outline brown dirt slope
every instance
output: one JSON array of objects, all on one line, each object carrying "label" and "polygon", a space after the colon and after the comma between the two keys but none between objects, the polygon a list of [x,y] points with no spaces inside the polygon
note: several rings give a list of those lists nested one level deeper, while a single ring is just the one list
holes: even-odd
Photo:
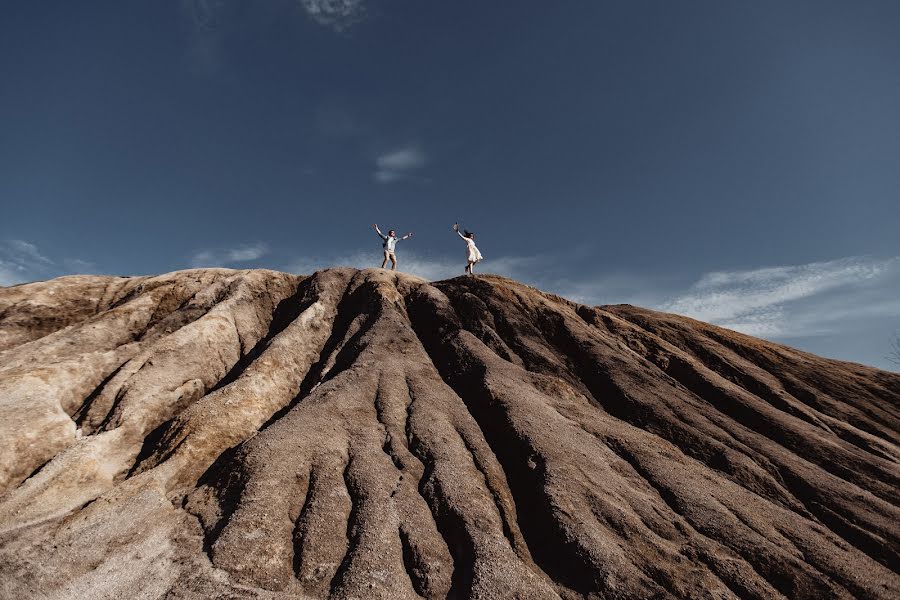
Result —
[{"label": "brown dirt slope", "polygon": [[900,375],[830,360],[673,315],[626,306],[585,307],[500,277],[459,278],[435,283],[379,270],[332,269],[303,277],[268,271],[209,269],[138,278],[70,277],[0,290],[0,598],[758,598],[900,598]]}]

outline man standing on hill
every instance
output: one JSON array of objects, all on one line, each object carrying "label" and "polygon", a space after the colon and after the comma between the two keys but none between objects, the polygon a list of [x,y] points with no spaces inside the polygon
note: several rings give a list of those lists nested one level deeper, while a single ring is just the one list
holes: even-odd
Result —
[{"label": "man standing on hill", "polygon": [[395,253],[396,242],[400,240],[405,240],[413,236],[412,231],[401,238],[397,238],[394,230],[389,230],[388,235],[383,235],[376,223],[373,226],[378,235],[382,238],[383,242],[384,257],[381,268],[385,268],[387,261],[390,260],[392,265],[390,270],[396,270],[397,261]]}]

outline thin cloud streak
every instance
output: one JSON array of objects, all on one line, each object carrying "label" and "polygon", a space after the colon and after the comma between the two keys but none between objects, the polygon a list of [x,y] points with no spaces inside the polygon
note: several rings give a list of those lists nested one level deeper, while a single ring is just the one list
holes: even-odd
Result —
[{"label": "thin cloud streak", "polygon": [[685,292],[661,304],[658,308],[720,325],[752,335],[771,338],[819,335],[841,327],[840,320],[850,317],[861,318],[873,313],[882,316],[900,316],[900,299],[897,294],[900,284],[900,257],[877,259],[862,257],[851,257],[837,260],[727,272],[716,272],[705,274]]},{"label": "thin cloud streak", "polygon": [[224,266],[239,263],[256,261],[266,255],[269,251],[268,246],[260,241],[256,243],[243,245],[231,248],[212,250],[202,250],[197,252],[191,257],[190,262],[191,266],[196,268],[201,267]]},{"label": "thin cloud streak", "polygon": [[20,257],[23,261],[32,263],[50,265],[54,262],[40,253],[36,245],[22,240],[9,240],[7,243],[9,249]]},{"label": "thin cloud streak", "polygon": [[59,276],[87,272],[95,269],[93,263],[74,257],[66,257],[56,260],[47,256],[34,244],[25,240],[13,239],[0,241],[0,286],[9,286],[42,279],[47,279]]}]

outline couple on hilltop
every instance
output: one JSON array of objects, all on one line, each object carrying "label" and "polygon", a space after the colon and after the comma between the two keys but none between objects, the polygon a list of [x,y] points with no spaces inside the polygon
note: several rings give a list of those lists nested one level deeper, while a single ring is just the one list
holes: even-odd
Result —
[{"label": "couple on hilltop", "polygon": [[[396,237],[395,230],[389,230],[388,234],[384,235],[375,223],[373,226],[378,235],[382,238],[383,242],[384,258],[381,267],[384,269],[389,259],[391,262],[391,270],[396,270],[397,261],[395,253],[395,249],[397,241],[409,239],[413,235],[411,232],[400,238]],[[474,275],[474,267],[476,263],[482,261],[483,257],[474,242],[475,234],[467,230],[462,233],[460,232],[458,223],[455,223],[452,228],[467,245],[467,264],[465,268],[465,272],[470,275]]]}]

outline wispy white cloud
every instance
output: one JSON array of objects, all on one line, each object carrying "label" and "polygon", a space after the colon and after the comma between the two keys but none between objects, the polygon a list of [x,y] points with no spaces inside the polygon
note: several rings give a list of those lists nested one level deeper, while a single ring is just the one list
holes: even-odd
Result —
[{"label": "wispy white cloud", "polygon": [[0,285],[7,286],[26,282],[46,277],[53,272],[54,262],[40,252],[36,245],[23,240],[14,239],[0,241]]},{"label": "wispy white cloud", "polygon": [[194,267],[202,267],[223,266],[232,265],[236,263],[249,262],[257,260],[266,255],[269,251],[268,246],[261,242],[242,245],[231,248],[209,250],[209,249],[198,251],[191,257],[190,264]]},{"label": "wispy white cloud", "polygon": [[8,250],[13,256],[17,256],[20,261],[26,263],[50,265],[54,262],[42,254],[41,254],[36,245],[23,240],[7,240],[6,245]]},{"label": "wispy white cloud", "polygon": [[373,175],[376,182],[383,183],[389,183],[406,179],[419,179],[413,173],[426,165],[427,158],[423,150],[415,145],[409,145],[382,154],[376,157],[375,163],[376,169]]},{"label": "wispy white cloud", "polygon": [[213,266],[218,262],[216,254],[211,251],[206,250],[202,251],[199,251],[192,256],[190,262],[191,266],[194,267]]},{"label": "wispy white cloud", "polygon": [[95,271],[95,265],[79,258],[69,257],[55,260],[47,256],[34,244],[25,240],[13,239],[0,241],[0,286],[7,286],[74,273],[84,273]]},{"label": "wispy white cloud", "polygon": [[330,28],[338,32],[344,31],[363,20],[365,16],[365,5],[363,0],[300,0],[300,4],[309,16],[317,23]]},{"label": "wispy white cloud", "polygon": [[772,338],[816,335],[833,331],[841,326],[841,320],[850,317],[857,319],[868,315],[900,316],[900,257],[881,259],[852,257],[837,260],[735,271],[712,272],[704,275],[688,290],[661,304],[659,308],[717,324],[753,335]]}]

